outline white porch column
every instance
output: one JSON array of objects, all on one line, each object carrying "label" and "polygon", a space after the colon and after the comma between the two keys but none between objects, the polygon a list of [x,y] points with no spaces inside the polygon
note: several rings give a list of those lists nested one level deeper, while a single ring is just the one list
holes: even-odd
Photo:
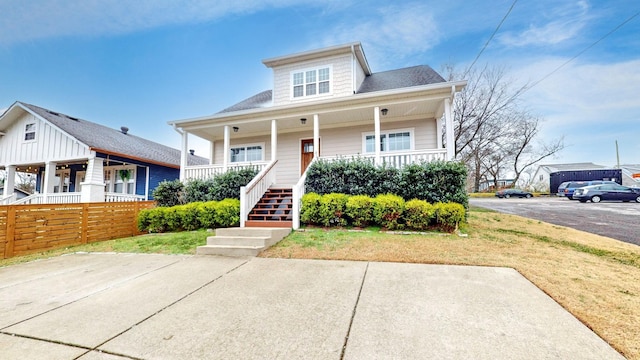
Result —
[{"label": "white porch column", "polygon": [[381,165],[381,154],[380,143],[381,139],[380,120],[380,110],[378,105],[374,109],[374,138],[375,160],[375,165]]},{"label": "white porch column", "polygon": [[4,190],[2,197],[7,197],[12,196],[15,190],[15,175],[16,177],[15,171],[16,167],[14,165],[10,165],[5,167],[6,174],[6,178],[4,182]]},{"label": "white porch column", "polygon": [[88,202],[105,202],[105,186],[104,179],[103,162],[102,158],[91,157],[88,160],[85,177],[85,181],[81,183],[81,202],[85,203]]},{"label": "white porch column", "polygon": [[186,177],[186,168],[188,165],[188,153],[189,155],[188,146],[188,135],[187,131],[182,130],[184,131],[181,133],[182,137],[181,142],[181,149],[180,170],[179,175],[180,181],[184,181]]},{"label": "white porch column", "polygon": [[455,147],[454,132],[453,117],[451,103],[451,99],[444,99],[444,109],[446,133],[446,142],[447,158],[446,160],[450,161],[454,159],[455,155]]},{"label": "white porch column", "polygon": [[314,159],[317,159],[319,156],[319,145],[320,141],[319,126],[319,116],[318,114],[314,114],[314,131],[313,129],[314,135],[313,134],[314,141],[314,145],[313,149],[314,155]]},{"label": "white porch column", "polygon": [[45,168],[44,181],[43,186],[41,190],[41,193],[46,195],[54,192],[54,188],[56,168],[56,163],[50,161],[45,163]]},{"label": "white porch column", "polygon": [[215,149],[215,141],[210,141],[209,144],[210,149],[209,150],[209,156],[210,158],[209,165],[213,165],[215,162],[214,163]]},{"label": "white porch column", "polygon": [[230,129],[228,125],[224,125],[224,137],[223,158],[223,172],[226,173],[227,171],[229,159],[230,143]]},{"label": "white porch column", "polygon": [[442,149],[443,147],[443,140],[442,121],[442,117],[439,117],[436,121],[437,147],[438,149]]},{"label": "white porch column", "polygon": [[277,160],[277,130],[277,120],[273,119],[271,122],[271,161],[273,161]]}]

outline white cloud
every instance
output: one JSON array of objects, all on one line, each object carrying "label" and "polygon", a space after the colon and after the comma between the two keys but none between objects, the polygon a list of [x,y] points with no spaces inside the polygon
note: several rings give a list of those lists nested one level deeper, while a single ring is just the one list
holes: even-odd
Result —
[{"label": "white cloud", "polygon": [[[532,45],[540,46],[557,44],[575,37],[588,23],[590,19],[589,10],[589,4],[585,1],[581,0],[572,2],[561,2],[562,5],[543,11],[539,9],[535,11],[535,16],[529,15],[532,19],[541,19],[538,23],[534,22],[530,23],[527,29],[519,32],[513,31],[508,31],[498,36],[498,39],[503,45],[520,47]],[[544,4],[545,9],[550,5]]]},{"label": "white cloud", "polygon": [[[283,7],[307,3],[305,0],[271,0],[267,1],[255,0],[232,1],[222,0],[191,0],[187,1],[167,0],[144,0],[128,1],[94,0],[73,1],[61,0],[31,0],[18,3],[11,1],[0,1],[0,13],[2,17],[0,24],[0,44],[12,44],[37,39],[64,36],[93,36],[122,34],[165,25],[214,20],[232,14],[254,13],[268,8]],[[341,6],[339,0],[332,0],[328,3],[323,3],[324,8],[330,9]]]},{"label": "white cloud", "polygon": [[384,64],[429,50],[440,42],[441,36],[433,13],[428,4],[417,2],[412,3],[398,4],[391,6],[385,6],[375,9],[375,16],[368,16],[361,20],[356,14],[330,29],[327,33],[332,34],[324,37],[324,45],[333,45],[358,40],[366,45],[367,56],[377,64]]}]

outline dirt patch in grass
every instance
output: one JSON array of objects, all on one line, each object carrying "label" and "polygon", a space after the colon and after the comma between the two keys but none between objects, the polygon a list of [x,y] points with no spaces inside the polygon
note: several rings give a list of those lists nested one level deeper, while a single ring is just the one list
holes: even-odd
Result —
[{"label": "dirt patch in grass", "polygon": [[517,270],[589,327],[628,359],[640,359],[640,269],[640,247],[600,236],[516,216],[490,212],[471,211],[468,225],[464,229],[468,236],[433,234],[405,235],[374,232],[352,232],[341,230],[312,229],[295,233],[260,255],[266,257],[377,261],[510,267]]}]

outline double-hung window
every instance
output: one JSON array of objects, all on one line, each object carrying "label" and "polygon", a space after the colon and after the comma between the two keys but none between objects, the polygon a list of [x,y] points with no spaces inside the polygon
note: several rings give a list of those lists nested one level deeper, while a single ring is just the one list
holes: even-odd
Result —
[{"label": "double-hung window", "polygon": [[230,149],[230,162],[234,163],[241,162],[249,162],[262,161],[264,157],[264,146],[261,144],[253,144],[249,145],[245,145],[235,146]]},{"label": "double-hung window", "polygon": [[[393,130],[389,131],[381,132],[380,140],[379,143],[380,151],[384,152],[413,150],[413,130]],[[373,153],[376,151],[374,143],[375,134],[367,133],[363,135],[364,139],[363,150],[364,153]]]},{"label": "double-hung window", "polygon": [[25,126],[24,141],[35,141],[36,137],[36,123],[27,123]]},{"label": "double-hung window", "polygon": [[327,67],[324,67],[293,72],[291,76],[292,84],[292,98],[299,98],[319,95],[328,94],[331,92],[331,66]]}]

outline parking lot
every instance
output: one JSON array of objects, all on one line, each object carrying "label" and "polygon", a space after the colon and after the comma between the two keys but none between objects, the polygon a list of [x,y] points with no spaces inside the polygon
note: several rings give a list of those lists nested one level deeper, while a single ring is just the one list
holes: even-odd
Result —
[{"label": "parking lot", "polygon": [[550,223],[569,227],[588,232],[620,240],[629,243],[640,245],[640,204],[632,202],[628,203],[617,202],[585,203],[558,197],[539,197],[541,198],[521,199],[512,198],[508,199],[488,198],[470,198],[470,204],[502,212],[539,220]]}]

